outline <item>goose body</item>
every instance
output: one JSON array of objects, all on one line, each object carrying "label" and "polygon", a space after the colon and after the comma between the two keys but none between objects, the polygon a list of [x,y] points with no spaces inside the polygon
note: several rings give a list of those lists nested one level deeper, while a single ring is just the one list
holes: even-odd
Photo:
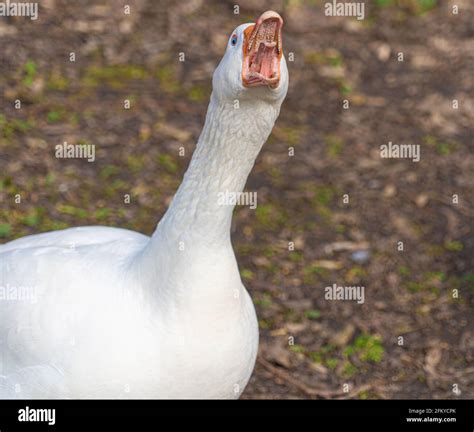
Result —
[{"label": "goose body", "polygon": [[[223,191],[242,191],[259,151],[270,133],[287,90],[288,74],[281,52],[281,17],[273,12],[265,12],[256,23],[239,26],[231,36],[226,52],[213,77],[213,90],[205,124],[189,167],[171,204],[152,237],[123,229],[102,227],[82,227],[25,237],[0,246],[0,398],[237,398],[244,389],[253,370],[258,348],[258,327],[254,306],[241,280],[230,238],[230,229],[233,206],[219,205],[217,197]],[[261,38],[273,27],[273,37],[279,38],[279,52],[273,42]],[[257,52],[260,43],[266,45]]]}]

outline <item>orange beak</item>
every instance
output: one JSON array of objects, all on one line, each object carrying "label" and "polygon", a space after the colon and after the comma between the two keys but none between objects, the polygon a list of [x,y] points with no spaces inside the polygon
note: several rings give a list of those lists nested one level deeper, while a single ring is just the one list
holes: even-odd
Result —
[{"label": "orange beak", "polygon": [[273,11],[267,11],[262,14],[254,25],[247,28],[244,32],[243,55],[242,82],[245,87],[253,87],[265,85],[275,89],[278,85],[280,80],[280,63],[282,55],[282,35],[283,19],[279,14]]}]

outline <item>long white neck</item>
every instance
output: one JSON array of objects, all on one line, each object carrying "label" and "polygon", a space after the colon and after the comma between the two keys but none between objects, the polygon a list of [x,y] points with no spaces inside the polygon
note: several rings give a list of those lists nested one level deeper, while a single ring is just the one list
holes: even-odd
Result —
[{"label": "long white neck", "polygon": [[154,237],[162,231],[169,237],[186,239],[205,243],[209,246],[227,241],[230,235],[230,227],[234,205],[223,205],[219,200],[219,194],[227,192],[237,193],[242,191],[250,172],[261,149],[270,134],[280,109],[262,101],[244,101],[235,106],[231,103],[220,101],[212,94],[204,127],[188,169],[180,186],[168,210],[159,225]]},{"label": "long white neck", "polygon": [[168,210],[160,222],[148,245],[137,258],[135,268],[145,279],[147,285],[162,285],[155,295],[173,301],[182,301],[183,295],[188,299],[193,298],[191,290],[199,297],[205,289],[205,296],[212,296],[209,286],[217,287],[227,281],[228,288],[240,284],[240,276],[230,241],[230,227],[234,205],[219,205],[219,192],[241,192],[262,146],[267,139],[279,114],[279,104],[275,106],[260,100],[243,100],[238,106],[219,100],[213,93],[209,106],[204,127],[186,174]]}]

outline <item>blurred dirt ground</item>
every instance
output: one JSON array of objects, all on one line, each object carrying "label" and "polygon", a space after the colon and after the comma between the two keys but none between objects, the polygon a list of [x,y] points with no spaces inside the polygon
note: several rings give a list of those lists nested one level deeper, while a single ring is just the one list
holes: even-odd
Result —
[{"label": "blurred dirt ground", "polygon": [[[99,224],[125,227],[151,234],[179,184],[203,124],[211,88],[211,75],[235,26],[253,20],[265,9],[277,9],[285,18],[284,51],[295,60],[289,62],[290,89],[280,117],[248,181],[247,190],[258,191],[258,209],[237,208],[233,223],[233,241],[244,281],[256,303],[261,329],[261,350],[256,370],[243,396],[249,398],[474,398],[473,268],[474,160],[472,153],[474,6],[469,0],[381,0],[366,2],[366,19],[324,17],[323,1],[286,0],[258,1],[80,1],[41,0],[40,20],[1,18],[0,91],[0,242],[5,242],[24,235],[72,226]],[[54,146],[63,142],[96,144],[97,162],[55,159]],[[334,285],[365,285],[365,304],[325,301],[324,287]],[[379,147],[387,142],[421,144],[421,161],[380,159]],[[123,205],[123,195],[131,192],[133,204]],[[130,4],[132,13],[125,16],[123,5]],[[124,99],[130,99],[132,109],[124,110]],[[15,194],[22,194],[22,204],[15,204]],[[23,102],[20,110],[14,108],[16,98]],[[459,5],[459,15],[451,13],[454,4]],[[240,5],[240,15],[234,15],[234,4]],[[350,109],[343,109],[343,99],[349,100]],[[178,155],[181,145],[186,150],[184,158]],[[185,53],[185,62],[178,61],[179,52]],[[459,109],[451,107],[454,99],[459,100]],[[288,147],[294,147],[294,156],[288,157]],[[77,61],[68,61],[72,51]]]}]

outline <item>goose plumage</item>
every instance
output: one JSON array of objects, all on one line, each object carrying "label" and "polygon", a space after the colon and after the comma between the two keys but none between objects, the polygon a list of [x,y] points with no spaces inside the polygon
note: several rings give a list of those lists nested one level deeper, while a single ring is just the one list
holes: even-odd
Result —
[{"label": "goose plumage", "polygon": [[259,151],[271,132],[288,89],[288,73],[281,45],[282,18],[275,12],[267,11],[255,23],[240,25],[230,36],[225,53],[213,76],[213,89],[204,127],[184,179],[164,216],[151,237],[124,229],[103,227],[82,227],[24,237],[0,246],[0,398],[238,398],[245,388],[254,367],[258,346],[258,326],[254,306],[241,280],[230,237],[233,205],[219,205],[217,197],[223,191],[241,192]]}]

